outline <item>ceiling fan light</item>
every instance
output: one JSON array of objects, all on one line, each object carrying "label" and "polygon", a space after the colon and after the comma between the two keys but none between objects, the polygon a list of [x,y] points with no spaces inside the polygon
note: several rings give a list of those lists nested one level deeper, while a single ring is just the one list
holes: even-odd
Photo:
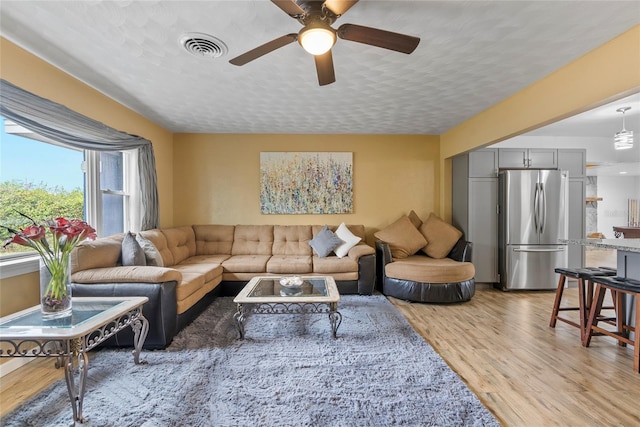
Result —
[{"label": "ceiling fan light", "polygon": [[298,39],[301,46],[309,53],[313,55],[321,55],[330,50],[335,43],[336,39],[335,33],[331,28],[323,27],[305,27],[300,31]]},{"label": "ceiling fan light", "polygon": [[616,133],[614,139],[614,149],[619,150],[629,149],[633,147],[633,131],[624,130]]}]

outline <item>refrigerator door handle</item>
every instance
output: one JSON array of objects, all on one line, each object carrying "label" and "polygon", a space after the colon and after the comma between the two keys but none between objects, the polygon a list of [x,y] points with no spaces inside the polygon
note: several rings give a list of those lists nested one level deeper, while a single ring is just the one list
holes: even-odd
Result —
[{"label": "refrigerator door handle", "polygon": [[565,248],[558,248],[554,249],[513,249],[514,252],[563,252],[567,249]]},{"label": "refrigerator door handle", "polygon": [[541,235],[544,231],[546,223],[547,211],[546,194],[543,183],[540,183],[541,205],[540,212],[541,218],[540,231]]},{"label": "refrigerator door handle", "polygon": [[534,215],[534,224],[536,232],[537,234],[539,231],[539,219],[538,215],[539,209],[538,210],[539,200],[539,185],[537,182],[535,186],[534,199],[533,207],[534,211],[533,213]]}]

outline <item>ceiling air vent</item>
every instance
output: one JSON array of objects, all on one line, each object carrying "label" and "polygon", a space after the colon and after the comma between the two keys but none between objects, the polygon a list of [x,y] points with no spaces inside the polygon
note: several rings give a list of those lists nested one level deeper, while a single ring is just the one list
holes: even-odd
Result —
[{"label": "ceiling air vent", "polygon": [[224,42],[213,36],[202,33],[185,33],[180,38],[180,43],[189,53],[197,57],[216,58],[225,55],[228,50]]}]

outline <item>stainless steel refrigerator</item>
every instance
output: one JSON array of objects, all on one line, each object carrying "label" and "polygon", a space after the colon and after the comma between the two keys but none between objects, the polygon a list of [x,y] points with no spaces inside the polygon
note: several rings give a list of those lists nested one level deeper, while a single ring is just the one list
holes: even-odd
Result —
[{"label": "stainless steel refrigerator", "polygon": [[566,244],[560,244],[559,239],[568,239],[568,175],[567,171],[549,170],[506,170],[499,173],[499,263],[500,285],[503,290],[514,290],[555,289],[557,285],[557,276],[553,270],[558,267],[568,267],[568,249]]}]

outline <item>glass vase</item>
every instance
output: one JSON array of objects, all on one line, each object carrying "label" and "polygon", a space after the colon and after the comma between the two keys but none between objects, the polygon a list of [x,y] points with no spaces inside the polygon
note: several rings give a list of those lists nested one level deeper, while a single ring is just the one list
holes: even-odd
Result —
[{"label": "glass vase", "polygon": [[72,308],[71,287],[69,277],[69,261],[67,256],[62,259],[57,259],[49,260],[47,264],[40,258],[40,290],[41,312],[43,319],[47,320],[66,317],[72,315]]}]

